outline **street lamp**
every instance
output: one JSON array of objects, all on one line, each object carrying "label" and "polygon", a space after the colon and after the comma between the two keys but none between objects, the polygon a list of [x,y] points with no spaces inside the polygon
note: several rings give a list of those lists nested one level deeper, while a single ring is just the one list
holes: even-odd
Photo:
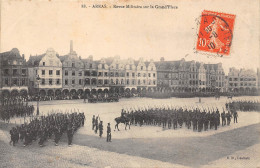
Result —
[{"label": "street lamp", "polygon": [[37,80],[38,88],[38,93],[37,106],[37,115],[39,115],[39,98],[40,100],[39,89],[40,80],[41,78],[40,79],[39,74],[36,79]]},{"label": "street lamp", "polygon": [[84,103],[86,103],[86,98],[85,95],[86,97],[85,92],[86,80],[85,78],[84,80],[83,93],[84,99]]}]

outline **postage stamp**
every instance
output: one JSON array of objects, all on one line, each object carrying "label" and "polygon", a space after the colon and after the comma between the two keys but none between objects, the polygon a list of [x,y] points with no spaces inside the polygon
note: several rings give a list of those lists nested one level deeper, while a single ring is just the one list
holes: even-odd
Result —
[{"label": "postage stamp", "polygon": [[211,54],[215,54],[219,56],[223,56],[224,55],[226,56],[230,54],[230,50],[233,36],[233,31],[235,19],[235,15],[216,12],[215,12],[204,10],[202,13],[199,25],[198,37],[196,43],[196,50],[199,51],[205,52]]}]

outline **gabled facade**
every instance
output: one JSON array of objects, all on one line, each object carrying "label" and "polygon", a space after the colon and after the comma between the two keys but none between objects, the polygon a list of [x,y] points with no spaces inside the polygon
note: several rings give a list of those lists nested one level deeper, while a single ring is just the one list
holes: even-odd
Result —
[{"label": "gabled facade", "polygon": [[[33,94],[37,94],[38,87],[39,89],[40,96],[43,97],[48,96],[49,98],[53,98],[58,95],[61,94],[62,84],[62,64],[59,58],[57,53],[51,48],[49,48],[45,53],[39,56],[30,56],[28,63],[29,67],[30,85],[31,92],[33,92]],[[40,78],[39,83],[36,79],[38,75]]]},{"label": "gabled facade", "polygon": [[0,96],[1,94],[5,97],[14,96],[26,96],[28,93],[28,69],[24,55],[21,56],[19,51],[17,48],[13,48],[11,51],[0,53]]}]

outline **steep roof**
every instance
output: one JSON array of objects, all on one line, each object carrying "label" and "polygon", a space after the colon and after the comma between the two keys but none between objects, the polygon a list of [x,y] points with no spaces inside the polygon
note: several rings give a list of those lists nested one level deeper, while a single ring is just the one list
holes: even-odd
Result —
[{"label": "steep roof", "polygon": [[23,59],[21,55],[20,54],[19,50],[17,48],[13,48],[12,50],[6,52],[0,53],[0,56],[4,59],[10,59],[8,60],[13,59]]},{"label": "steep roof", "polygon": [[43,55],[30,56],[28,62],[27,61],[28,66],[38,66],[40,61],[41,61],[41,60],[45,55],[46,54],[42,54]]}]

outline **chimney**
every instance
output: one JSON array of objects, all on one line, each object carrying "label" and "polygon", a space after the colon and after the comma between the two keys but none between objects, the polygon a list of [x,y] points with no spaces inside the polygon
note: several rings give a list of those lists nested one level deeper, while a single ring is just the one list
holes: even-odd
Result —
[{"label": "chimney", "polygon": [[162,63],[164,61],[164,57],[161,57],[160,60]]},{"label": "chimney", "polygon": [[70,53],[74,52],[73,51],[73,42],[74,41],[70,40]]}]

